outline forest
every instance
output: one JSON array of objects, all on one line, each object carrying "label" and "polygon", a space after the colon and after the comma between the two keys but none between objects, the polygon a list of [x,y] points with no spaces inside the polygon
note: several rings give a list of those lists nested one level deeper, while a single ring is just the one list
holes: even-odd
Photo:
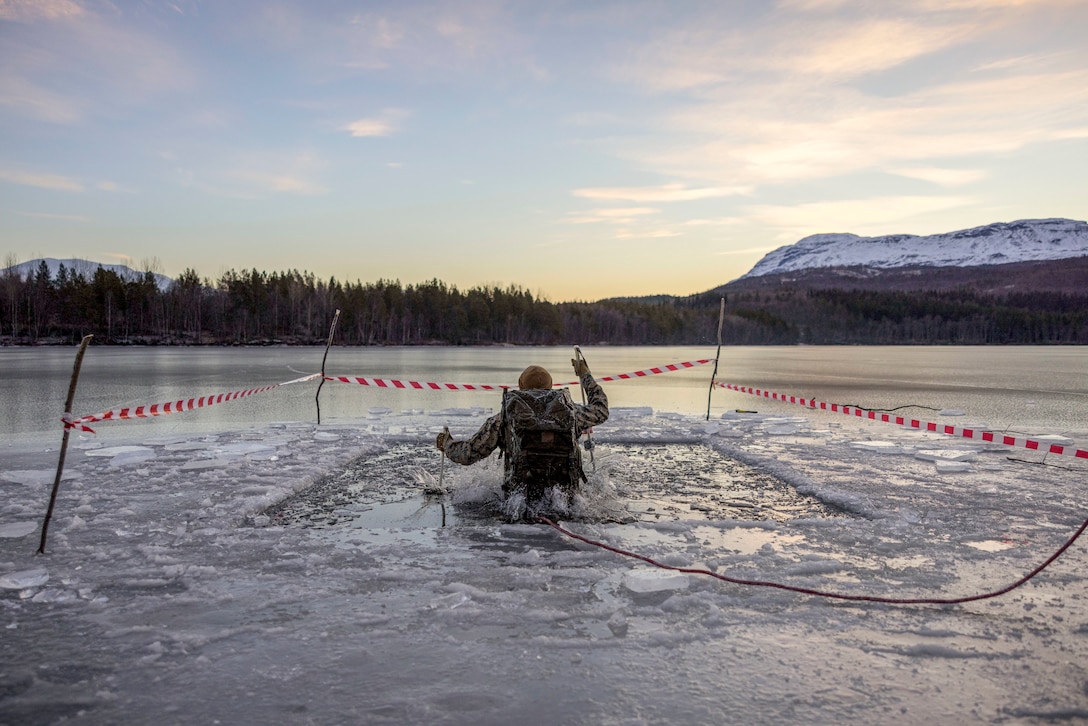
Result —
[{"label": "forest", "polygon": [[656,345],[702,345],[716,343],[721,299],[727,302],[721,323],[723,343],[736,345],[857,344],[1088,344],[1088,293],[1020,292],[1001,295],[970,290],[914,291],[784,288],[771,291],[731,290],[729,286],[697,295],[554,303],[517,286],[474,287],[464,291],[438,280],[406,285],[393,279],[366,283],[319,279],[310,272],[228,271],[213,281],[188,268],[163,290],[150,271],[126,277],[100,266],[90,275],[62,267],[53,276],[44,262],[32,273],[23,277],[9,270],[0,275],[0,345],[71,344],[92,333],[97,343],[128,345],[233,345],[324,344],[337,309],[341,311],[333,341],[345,345],[546,345],[569,344]]}]

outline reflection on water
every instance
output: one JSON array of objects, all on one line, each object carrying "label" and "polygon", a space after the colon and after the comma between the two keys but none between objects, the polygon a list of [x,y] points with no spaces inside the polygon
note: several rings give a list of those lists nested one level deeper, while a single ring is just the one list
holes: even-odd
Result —
[{"label": "reflection on water", "polygon": [[[832,402],[878,408],[917,405],[938,409],[964,409],[968,423],[1031,433],[1062,433],[1083,438],[1088,430],[1088,347],[725,347],[722,351],[717,380]],[[84,359],[74,415],[90,414],[117,407],[158,403],[280,383],[320,369],[324,347],[236,348],[148,348],[92,346]],[[570,347],[404,347],[400,348],[333,348],[326,363],[329,374],[457,383],[513,384],[524,366],[534,362],[550,369],[557,380],[572,380]],[[0,435],[26,436],[60,432],[59,422],[75,354],[75,347],[17,348],[0,348],[0,392],[6,413],[0,421]],[[101,437],[225,430],[277,421],[315,421],[316,382],[285,387],[215,407],[138,422],[110,422],[99,425]],[[493,392],[388,390],[331,382],[321,389],[322,421],[363,419],[372,408],[387,408],[395,412],[477,407],[497,410],[499,396]],[[650,406],[654,411],[705,415],[712,365],[605,385],[613,406]],[[620,374],[671,363],[712,357],[715,349],[708,347],[584,347],[586,356],[597,376]],[[718,389],[711,400],[713,415],[737,408],[785,410],[804,415],[804,409]]]}]

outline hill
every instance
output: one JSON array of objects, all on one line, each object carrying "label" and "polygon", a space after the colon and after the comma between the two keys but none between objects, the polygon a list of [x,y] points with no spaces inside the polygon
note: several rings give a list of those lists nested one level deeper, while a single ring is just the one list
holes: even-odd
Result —
[{"label": "hill", "polygon": [[[92,279],[98,267],[115,273],[124,281],[132,281],[142,278],[145,273],[137,271],[125,265],[119,264],[105,264],[86,260],[74,259],[38,258],[0,270],[0,276],[17,276],[24,280],[36,274],[43,263],[48,271],[50,278],[55,279],[62,265],[69,273],[74,272],[82,275],[87,279]],[[153,273],[158,288],[165,291],[173,283],[173,279],[161,274]]]},{"label": "hill", "polygon": [[904,234],[862,238],[853,234],[820,234],[807,237],[794,244],[779,248],[766,255],[742,279],[811,269],[864,267],[876,269],[918,267],[966,267],[1075,258],[1088,255],[1088,222],[1064,219],[1040,219],[991,224],[976,228],[926,236]]}]

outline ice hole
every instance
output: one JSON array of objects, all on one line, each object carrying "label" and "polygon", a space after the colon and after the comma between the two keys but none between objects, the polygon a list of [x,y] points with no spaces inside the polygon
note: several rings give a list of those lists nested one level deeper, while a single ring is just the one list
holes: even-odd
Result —
[{"label": "ice hole", "polygon": [[[794,519],[846,517],[842,511],[811,496],[804,495],[767,472],[723,456],[711,448],[697,443],[609,443],[582,455],[589,482],[557,518],[621,524],[683,522],[694,525],[710,522],[784,522]],[[318,528],[343,527],[354,529],[426,529],[465,524],[491,525],[509,520],[510,508],[501,501],[502,463],[495,455],[468,468],[440,460],[433,446],[415,443],[398,443],[381,452],[364,455],[314,485],[263,512],[272,524]]]}]

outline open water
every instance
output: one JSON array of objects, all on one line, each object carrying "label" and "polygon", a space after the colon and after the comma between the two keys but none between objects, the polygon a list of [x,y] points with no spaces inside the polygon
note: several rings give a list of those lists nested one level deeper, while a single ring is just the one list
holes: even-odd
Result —
[{"label": "open water", "polygon": [[[876,408],[908,406],[964,410],[966,418],[956,421],[1032,434],[1066,434],[1082,443],[1088,435],[1088,347],[729,347],[722,350],[716,380],[827,401]],[[196,348],[152,348],[90,346],[84,360],[72,414],[79,416],[126,406],[151,404],[282,383],[321,370],[324,347]],[[551,369],[556,381],[573,381],[568,347],[334,347],[327,356],[327,374],[447,383],[514,384],[524,366],[535,362]],[[74,347],[0,348],[0,437],[7,441],[60,439],[63,408],[76,351]],[[100,439],[235,429],[282,421],[311,422],[317,419],[317,381],[293,385],[203,409],[149,420],[105,422],[96,426]],[[803,416],[805,409],[719,389],[709,392],[713,363],[682,371],[605,384],[612,407],[651,407],[655,413],[706,413],[709,400],[712,418],[734,409],[773,410]],[[326,383],[319,394],[322,423],[366,418],[371,410],[421,411],[498,408],[498,392],[386,390],[354,384]],[[715,357],[713,347],[584,347],[583,351],[597,377],[635,372],[656,366]],[[928,420],[936,411],[909,407],[903,413]]]}]

